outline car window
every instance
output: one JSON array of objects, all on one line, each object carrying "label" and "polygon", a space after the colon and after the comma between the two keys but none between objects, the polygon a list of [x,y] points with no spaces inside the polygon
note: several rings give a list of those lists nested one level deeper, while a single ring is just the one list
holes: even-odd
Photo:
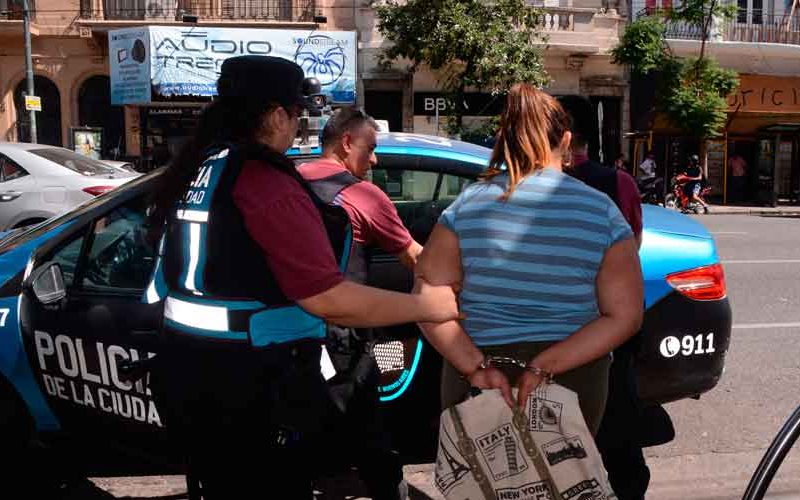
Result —
[{"label": "car window", "polygon": [[0,182],[8,181],[26,176],[28,172],[14,162],[9,158],[3,155],[0,155]]},{"label": "car window", "polygon": [[129,290],[144,290],[149,280],[154,260],[154,247],[148,242],[145,224],[147,206],[143,199],[136,199],[96,220],[93,226],[91,244],[89,248],[82,283],[84,289],[106,289],[111,288]]},{"label": "car window", "polygon": [[372,174],[372,182],[383,190],[394,203],[433,201],[439,174],[435,172],[411,170],[395,170],[373,169]]},{"label": "car window", "polygon": [[447,174],[443,174],[443,177],[437,197],[440,208],[444,208],[448,205],[453,202],[465,187],[473,182],[473,180],[468,178]]},{"label": "car window", "polygon": [[80,252],[84,239],[84,234],[82,231],[78,236],[67,242],[54,252],[49,260],[59,264],[62,270],[65,287],[69,289],[74,284],[75,274],[80,256]]},{"label": "car window", "polygon": [[114,173],[113,168],[106,165],[99,161],[93,159],[62,148],[42,148],[38,149],[31,149],[27,152],[48,160],[85,176],[104,175],[110,175]]}]

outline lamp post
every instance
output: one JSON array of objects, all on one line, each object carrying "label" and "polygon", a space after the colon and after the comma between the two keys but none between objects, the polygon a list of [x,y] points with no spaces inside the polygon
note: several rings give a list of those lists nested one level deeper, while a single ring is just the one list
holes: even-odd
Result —
[{"label": "lamp post", "polygon": [[[23,20],[24,34],[25,56],[26,73],[27,83],[27,96],[35,96],[34,85],[34,80],[32,62],[32,53],[30,27],[30,17],[29,0],[23,0]],[[30,128],[30,141],[37,144],[37,139],[36,112],[32,109],[29,110]]]}]

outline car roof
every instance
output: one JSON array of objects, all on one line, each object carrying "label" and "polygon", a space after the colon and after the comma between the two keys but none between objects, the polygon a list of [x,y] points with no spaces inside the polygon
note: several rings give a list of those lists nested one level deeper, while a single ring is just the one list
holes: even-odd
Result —
[{"label": "car roof", "polygon": [[[392,154],[425,156],[463,161],[472,164],[484,166],[488,165],[492,150],[485,147],[445,137],[421,134],[394,132],[382,132],[377,134],[378,142],[375,154],[391,155]],[[320,147],[305,150],[295,147],[288,152],[288,156],[311,155],[321,154]]]},{"label": "car roof", "polygon": [[0,148],[27,151],[35,149],[66,149],[61,147],[44,144],[25,143],[15,142],[0,142]]}]

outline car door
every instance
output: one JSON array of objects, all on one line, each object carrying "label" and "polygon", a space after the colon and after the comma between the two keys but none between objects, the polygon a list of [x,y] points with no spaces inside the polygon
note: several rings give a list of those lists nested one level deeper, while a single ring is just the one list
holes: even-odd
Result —
[{"label": "car door", "polygon": [[23,334],[28,340],[30,361],[49,404],[66,432],[79,439],[82,447],[90,448],[98,445],[150,456],[158,456],[164,448],[164,423],[154,403],[147,366],[158,351],[156,331],[160,323],[160,304],[148,305],[141,300],[154,264],[155,252],[147,237],[145,222],[147,207],[144,196],[140,195],[101,212],[37,257],[33,269],[53,262],[60,264],[67,292],[66,300],[56,306],[45,306],[30,298],[23,301]]},{"label": "car door", "polygon": [[25,169],[5,155],[0,154],[0,230],[9,229],[13,222],[17,220],[17,215],[29,210],[35,206],[36,197],[35,192],[37,187],[35,179]]}]

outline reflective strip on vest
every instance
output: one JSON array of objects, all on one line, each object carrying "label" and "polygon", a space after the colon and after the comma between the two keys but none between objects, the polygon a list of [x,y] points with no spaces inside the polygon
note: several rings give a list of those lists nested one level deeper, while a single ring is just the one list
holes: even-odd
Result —
[{"label": "reflective strip on vest", "polygon": [[208,211],[185,209],[178,209],[176,212],[176,217],[180,220],[191,222],[208,222],[209,215]]},{"label": "reflective strip on vest", "polygon": [[154,269],[151,278],[142,301],[147,304],[153,304],[160,301],[166,296],[167,288],[165,281],[163,270],[162,257],[164,253],[165,238],[162,234],[158,247],[158,255],[157,253]]},{"label": "reflective strip on vest", "polygon": [[229,331],[228,312],[228,308],[223,306],[213,306],[194,303],[182,300],[172,297],[167,297],[165,302],[164,317],[176,323],[190,327],[199,329],[223,332]]},{"label": "reflective strip on vest", "polygon": [[251,339],[254,346],[258,347],[310,338],[315,339],[323,339],[326,334],[326,325],[322,319],[307,312],[297,305],[264,310],[252,315],[249,322]]}]

